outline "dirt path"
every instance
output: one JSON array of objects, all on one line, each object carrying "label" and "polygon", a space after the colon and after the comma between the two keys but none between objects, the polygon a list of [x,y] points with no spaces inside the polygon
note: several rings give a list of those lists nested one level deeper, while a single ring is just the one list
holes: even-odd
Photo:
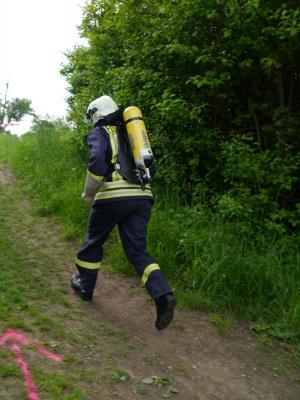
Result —
[{"label": "dirt path", "polygon": [[[167,398],[182,400],[300,400],[300,372],[292,367],[285,361],[289,357],[281,344],[262,344],[258,336],[247,330],[243,323],[237,323],[235,327],[224,333],[221,326],[217,329],[212,322],[214,316],[201,311],[185,311],[177,310],[174,322],[166,331],[158,332],[154,329],[155,309],[137,280],[114,274],[107,265],[103,267],[95,294],[94,301],[90,304],[85,303],[75,296],[69,287],[69,277],[74,271],[73,260],[77,245],[64,240],[60,227],[52,221],[35,216],[30,202],[25,198],[7,167],[0,166],[0,187],[3,199],[8,196],[15,199],[11,206],[18,214],[18,226],[14,232],[14,241],[22,243],[24,256],[38,266],[41,274],[50,278],[52,287],[62,292],[63,300],[44,309],[45,314],[54,324],[63,324],[64,334],[56,335],[51,331],[34,328],[34,332],[43,343],[55,343],[54,347],[66,358],[67,367],[59,367],[62,376],[66,375],[76,381],[77,389],[69,396],[46,394],[49,388],[43,388],[43,377],[39,381],[41,399],[70,399],[103,400],[114,399],[131,400],[136,399],[155,400]],[[15,397],[6,384],[5,397],[1,397],[1,371],[0,367],[0,399],[26,399],[26,395]],[[34,369],[39,367],[40,359],[32,356],[31,365]],[[7,325],[3,319],[0,324],[0,332]],[[21,376],[16,376],[14,382],[22,381]],[[4,222],[8,215],[2,215]]]}]

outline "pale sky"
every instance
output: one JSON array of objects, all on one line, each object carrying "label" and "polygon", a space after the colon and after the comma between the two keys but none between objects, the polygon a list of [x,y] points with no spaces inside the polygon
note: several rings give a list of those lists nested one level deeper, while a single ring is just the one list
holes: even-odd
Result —
[{"label": "pale sky", "polygon": [[[66,60],[63,54],[67,49],[71,49],[77,44],[83,43],[76,28],[80,24],[82,12],[81,6],[87,2],[83,0],[0,0],[0,97],[4,96],[6,82],[9,82],[8,98],[23,97],[31,99],[33,107],[37,114],[43,116],[47,114],[56,117],[65,116],[67,107],[65,100],[68,94],[66,89],[67,85],[64,79],[59,73],[62,63]],[[18,134],[27,130],[29,122],[10,129]]]}]

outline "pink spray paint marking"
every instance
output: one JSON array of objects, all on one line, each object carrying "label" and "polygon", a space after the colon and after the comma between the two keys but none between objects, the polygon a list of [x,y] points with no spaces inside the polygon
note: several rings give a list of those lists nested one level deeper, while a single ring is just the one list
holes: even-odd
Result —
[{"label": "pink spray paint marking", "polygon": [[24,378],[24,385],[27,391],[28,397],[31,400],[40,400],[40,398],[35,385],[31,374],[29,370],[26,362],[23,357],[20,346],[11,343],[10,348],[15,351],[16,359],[17,362],[23,374]]},{"label": "pink spray paint marking", "polygon": [[0,337],[0,346],[2,346],[9,342],[9,346],[15,353],[16,361],[20,368],[23,374],[24,378],[24,385],[27,391],[28,397],[29,400],[40,400],[38,392],[32,376],[29,370],[28,365],[22,353],[20,345],[25,346],[31,345],[35,345],[37,351],[46,357],[54,361],[59,362],[63,361],[62,357],[47,350],[39,345],[38,341],[34,340],[30,340],[20,333],[12,329],[7,329],[2,337]]}]

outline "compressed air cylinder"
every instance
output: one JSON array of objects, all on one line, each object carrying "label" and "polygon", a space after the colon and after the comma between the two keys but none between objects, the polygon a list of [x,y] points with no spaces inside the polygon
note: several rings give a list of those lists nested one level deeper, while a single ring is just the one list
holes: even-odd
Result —
[{"label": "compressed air cylinder", "polygon": [[150,167],[153,162],[153,155],[141,111],[137,106],[131,106],[124,109],[123,116],[130,144],[131,149],[135,163],[138,169],[146,169]]}]

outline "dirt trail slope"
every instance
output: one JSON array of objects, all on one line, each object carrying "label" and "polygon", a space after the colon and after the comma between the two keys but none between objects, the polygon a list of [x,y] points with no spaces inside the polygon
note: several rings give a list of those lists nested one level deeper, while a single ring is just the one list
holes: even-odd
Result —
[{"label": "dirt trail slope", "polygon": [[[66,397],[50,394],[44,386],[42,376],[37,384],[42,399],[75,399],[96,400],[118,399],[129,400],[137,399],[154,400],[169,398],[183,400],[300,400],[300,373],[285,362],[287,358],[283,345],[278,347],[262,345],[259,338],[239,323],[232,329],[224,334],[211,323],[212,316],[201,311],[177,311],[173,324],[164,332],[157,332],[154,327],[155,309],[137,280],[114,274],[108,266],[103,267],[93,301],[90,305],[75,296],[69,287],[69,277],[74,272],[73,261],[76,245],[64,240],[60,227],[53,222],[35,215],[30,202],[21,192],[20,186],[5,166],[0,166],[0,201],[6,197],[13,198],[14,216],[2,216],[13,219],[18,214],[18,226],[14,232],[14,241],[22,244],[24,257],[36,263],[42,275],[48,276],[52,286],[62,292],[65,300],[44,309],[46,315],[55,323],[62,323],[65,334],[53,336],[52,330],[34,328],[35,335],[44,343],[56,343],[55,347],[66,359],[67,367],[61,367],[61,374],[76,382],[79,394]],[[4,385],[1,398],[1,377],[0,373],[0,399],[26,399],[25,394],[14,397],[14,392]],[[31,365],[33,369],[38,368],[41,360],[32,356]],[[13,383],[22,386],[21,376],[16,376]],[[6,325],[4,321],[0,321],[0,335]]]}]

